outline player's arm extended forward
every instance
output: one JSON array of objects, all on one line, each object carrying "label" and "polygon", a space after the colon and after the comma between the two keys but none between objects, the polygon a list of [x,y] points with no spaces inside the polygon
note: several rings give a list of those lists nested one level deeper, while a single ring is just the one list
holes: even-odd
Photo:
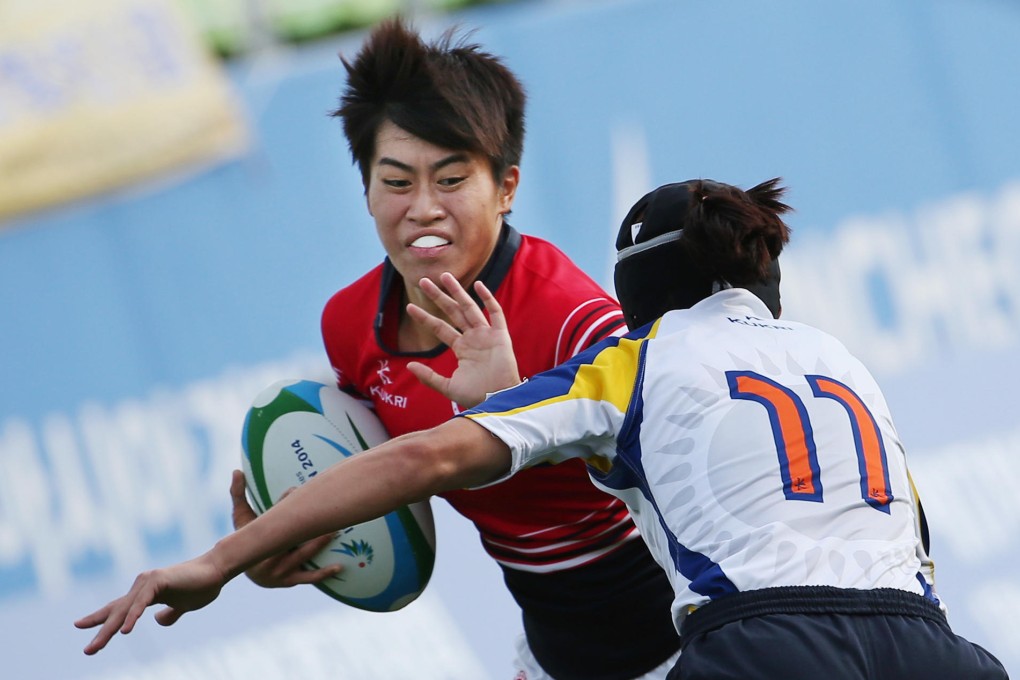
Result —
[{"label": "player's arm extended forward", "polygon": [[363,453],[343,460],[294,490],[254,522],[220,540],[211,554],[228,578],[232,578],[255,562],[297,543],[384,515],[400,507],[448,490],[479,486],[505,475],[510,469],[511,458],[508,446],[477,424],[458,417],[431,430],[406,434]]},{"label": "player's arm extended forward", "polygon": [[226,583],[252,565],[300,542],[382,516],[404,505],[425,499],[442,491],[483,485],[507,473],[511,460],[508,446],[478,425],[460,417],[428,431],[408,434],[338,463],[290,493],[260,517],[219,541],[211,550],[193,560],[139,574],[128,593],[74,623],[79,628],[101,627],[84,651],[91,655],[104,648],[117,632],[129,633],[149,605],[166,604],[155,616],[160,625],[172,625],[186,612],[200,609],[215,600]]}]

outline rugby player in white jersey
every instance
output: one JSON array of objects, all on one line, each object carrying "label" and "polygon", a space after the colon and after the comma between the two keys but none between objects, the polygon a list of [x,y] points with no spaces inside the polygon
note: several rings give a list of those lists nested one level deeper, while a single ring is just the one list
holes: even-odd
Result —
[{"label": "rugby player in white jersey", "polygon": [[[618,239],[617,292],[632,333],[608,339],[558,367],[493,395],[479,406],[431,430],[405,435],[333,467],[195,560],[140,575],[129,593],[76,623],[81,627],[102,626],[86,651],[100,650],[117,631],[129,632],[148,604],[167,604],[156,618],[165,625],[215,599],[223,585],[251,564],[300,541],[367,520],[444,490],[494,484],[529,466],[576,456],[585,460],[594,483],[625,501],[655,557],[676,591],[671,613],[683,640],[683,652],[669,677],[696,680],[723,678],[805,680],[937,678],[1004,679],[1007,673],[990,653],[952,633],[934,583],[923,517],[888,407],[872,375],[835,338],[804,324],[780,319],[778,256],[789,237],[780,183],[773,179],[747,191],[703,179],[662,186],[639,200],[622,225]],[[489,330],[484,315],[450,276],[442,277],[450,295],[438,293],[436,301],[457,327],[435,318],[433,330],[447,345],[469,346],[476,331]],[[458,370],[454,380],[485,382],[485,375]]]}]

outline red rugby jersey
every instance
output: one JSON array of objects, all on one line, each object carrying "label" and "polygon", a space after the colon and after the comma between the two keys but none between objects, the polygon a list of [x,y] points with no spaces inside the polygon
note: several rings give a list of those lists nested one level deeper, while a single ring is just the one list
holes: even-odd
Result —
[{"label": "red rugby jersey", "polygon": [[[471,491],[455,491],[443,495],[453,507],[476,524],[488,553],[506,567],[532,572],[558,571],[593,561],[637,534],[624,504],[591,484],[584,463],[576,459],[559,464],[534,467],[497,486]],[[340,388],[369,399],[392,437],[442,424],[459,410],[458,406],[420,383],[405,367],[411,360],[421,361],[446,376],[456,368],[455,354],[443,344],[428,352],[401,353],[395,350],[403,281],[388,260],[330,298],[323,312],[322,329],[325,346]],[[479,276],[503,307],[522,378],[555,366],[606,336],[627,331],[618,304],[552,244],[539,238],[523,236],[506,225],[494,253]]]}]

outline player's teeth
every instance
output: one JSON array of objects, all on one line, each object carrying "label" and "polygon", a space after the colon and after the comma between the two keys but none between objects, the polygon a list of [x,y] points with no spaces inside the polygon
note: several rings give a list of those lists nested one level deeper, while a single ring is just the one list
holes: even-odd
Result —
[{"label": "player's teeth", "polygon": [[449,241],[438,236],[432,235],[425,235],[414,240],[411,245],[417,247],[427,248],[447,245]]}]

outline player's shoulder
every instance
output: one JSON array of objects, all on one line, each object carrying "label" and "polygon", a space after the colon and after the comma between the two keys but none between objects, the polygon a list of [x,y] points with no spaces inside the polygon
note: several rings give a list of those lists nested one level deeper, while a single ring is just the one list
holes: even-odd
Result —
[{"label": "player's shoulder", "polygon": [[803,321],[785,315],[775,320],[770,319],[766,321],[780,328],[790,330],[796,342],[807,344],[817,347],[819,352],[831,355],[853,358],[852,353],[842,340],[828,331],[809,322]]},{"label": "player's shoulder", "polygon": [[510,322],[521,319],[526,323],[516,324],[515,335],[531,336],[530,342],[554,349],[554,363],[558,363],[610,335],[621,333],[625,326],[619,303],[555,245],[539,237],[523,236],[521,246],[502,291],[497,294]]},{"label": "player's shoulder", "polygon": [[[774,336],[780,341],[774,344],[792,357],[810,358],[810,364],[819,363],[829,366],[829,370],[871,374],[841,339],[824,329],[786,314],[774,319],[764,305],[752,294],[745,291],[733,291],[733,298],[743,299],[753,313],[748,315],[726,314],[726,321],[735,327],[749,329],[752,336],[759,334]],[[718,295],[725,304],[725,291]],[[754,343],[755,347],[760,347],[760,343]]]},{"label": "player's shoulder", "polygon": [[533,265],[550,261],[561,263],[569,268],[578,268],[565,252],[550,241],[538,236],[521,233],[521,241],[517,255],[519,260],[528,265]]},{"label": "player's shoulder", "polygon": [[332,294],[325,304],[323,312],[323,319],[338,315],[346,316],[355,310],[363,310],[367,309],[374,313],[378,304],[378,299],[384,265],[380,264],[373,268],[356,280]]},{"label": "player's shoulder", "polygon": [[546,299],[555,306],[569,306],[573,302],[585,299],[598,298],[608,300],[611,304],[618,305],[613,297],[557,246],[539,237],[522,234],[522,240],[509,274],[512,289],[508,292],[520,292],[527,289],[529,297]]},{"label": "player's shoulder", "polygon": [[335,370],[341,370],[341,363],[347,364],[345,370],[352,370],[350,362],[353,357],[362,355],[374,345],[374,319],[378,310],[380,285],[383,266],[379,265],[355,281],[336,292],[328,299],[322,310],[320,321],[320,331],[327,351]]}]

